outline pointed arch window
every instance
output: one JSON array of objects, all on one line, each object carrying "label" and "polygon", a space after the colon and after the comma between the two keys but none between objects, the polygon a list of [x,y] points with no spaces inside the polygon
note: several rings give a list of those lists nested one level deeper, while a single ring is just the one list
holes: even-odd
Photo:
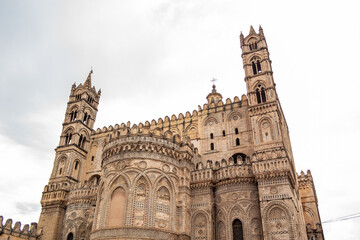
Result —
[{"label": "pointed arch window", "polygon": [[238,128],[235,128],[235,134],[239,134]]},{"label": "pointed arch window", "polygon": [[70,120],[71,122],[76,120],[77,115],[77,111],[75,110],[71,112],[70,116]]},{"label": "pointed arch window", "polygon": [[213,139],[214,138],[213,133],[210,133],[210,139]]},{"label": "pointed arch window", "polygon": [[74,237],[72,232],[70,232],[67,237],[67,240],[73,240]]},{"label": "pointed arch window", "polygon": [[239,219],[235,219],[233,222],[232,226],[233,230],[233,240],[241,240],[245,239],[243,237],[243,228],[242,223]]},{"label": "pointed arch window", "polygon": [[261,63],[260,60],[254,61],[256,60],[252,61],[252,67],[254,76],[255,75],[261,73],[262,73]]},{"label": "pointed arch window", "polygon": [[67,145],[71,144],[72,137],[72,133],[68,133],[65,138],[65,145]]},{"label": "pointed arch window", "polygon": [[240,139],[238,138],[236,138],[236,146],[239,146],[240,144]]},{"label": "pointed arch window", "polygon": [[262,86],[260,85],[259,84],[255,91],[256,93],[257,103],[263,103],[267,101],[266,96],[266,91],[264,87],[260,87]]},{"label": "pointed arch window", "polygon": [[75,163],[74,169],[77,170],[78,168],[79,162],[77,160]]},{"label": "pointed arch window", "polygon": [[79,140],[78,145],[80,148],[84,148],[86,140],[86,137],[81,134]]}]

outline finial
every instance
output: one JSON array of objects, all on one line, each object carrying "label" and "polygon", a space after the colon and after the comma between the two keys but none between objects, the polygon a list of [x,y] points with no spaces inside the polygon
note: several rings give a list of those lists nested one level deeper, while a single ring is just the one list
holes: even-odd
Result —
[{"label": "finial", "polygon": [[260,24],[259,27],[259,34],[261,37],[265,37],[264,36],[263,30]]},{"label": "finial", "polygon": [[210,81],[213,82],[213,87],[212,85],[213,90],[212,88],[212,93],[216,93],[216,89],[215,82],[216,81],[218,80],[214,78]]},{"label": "finial", "polygon": [[244,44],[244,36],[241,30],[240,35],[240,45],[243,46]]}]

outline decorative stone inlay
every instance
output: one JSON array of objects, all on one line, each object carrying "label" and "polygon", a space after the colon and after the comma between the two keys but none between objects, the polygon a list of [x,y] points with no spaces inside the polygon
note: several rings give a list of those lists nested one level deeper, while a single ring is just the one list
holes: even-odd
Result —
[{"label": "decorative stone inlay", "polygon": [[141,161],[140,163],[139,161],[139,165],[138,163],[139,168],[143,169],[147,168],[147,163],[145,161]]},{"label": "decorative stone inlay", "polygon": [[166,164],[165,165],[164,164],[162,168],[163,170],[163,171],[167,173],[168,172],[170,171],[170,167]]},{"label": "decorative stone inlay", "polygon": [[278,191],[276,187],[271,187],[270,189],[270,193],[273,194],[279,193],[278,192]]}]

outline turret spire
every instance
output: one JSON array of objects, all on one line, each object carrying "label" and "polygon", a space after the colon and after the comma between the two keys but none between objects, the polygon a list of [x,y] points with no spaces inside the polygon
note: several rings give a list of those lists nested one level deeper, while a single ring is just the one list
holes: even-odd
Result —
[{"label": "turret spire", "polygon": [[93,72],[93,70],[91,66],[91,71],[90,71],[86,80],[84,84],[84,86],[89,87],[87,88],[91,88],[92,85],[91,80],[91,76]]},{"label": "turret spire", "polygon": [[256,33],[252,25],[251,24],[249,35],[256,34]]}]

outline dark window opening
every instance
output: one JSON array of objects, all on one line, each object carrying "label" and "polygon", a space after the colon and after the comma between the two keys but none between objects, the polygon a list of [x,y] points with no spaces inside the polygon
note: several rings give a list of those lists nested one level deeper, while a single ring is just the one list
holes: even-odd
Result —
[{"label": "dark window opening", "polygon": [[77,111],[73,111],[71,112],[70,121],[75,121],[77,116]]},{"label": "dark window opening", "polygon": [[257,43],[255,41],[255,49],[259,48],[257,47]]},{"label": "dark window opening", "polygon": [[257,73],[257,71],[256,66],[254,62],[252,62],[252,64],[253,74],[256,75]]},{"label": "dark window opening", "polygon": [[62,168],[60,168],[59,171],[59,175],[63,174],[62,173]]},{"label": "dark window opening", "polygon": [[227,135],[226,134],[224,129],[222,132],[223,136]]},{"label": "dark window opening", "polygon": [[265,89],[263,88],[261,88],[261,94],[262,102],[266,102],[266,96]]},{"label": "dark window opening", "polygon": [[214,143],[211,143],[210,145],[210,149],[213,150],[214,150]]},{"label": "dark window opening", "polygon": [[88,114],[86,112],[83,119],[83,123],[86,123]]},{"label": "dark window opening", "polygon": [[261,103],[261,96],[259,90],[260,89],[256,89],[256,93],[257,101],[258,104]]},{"label": "dark window opening", "polygon": [[69,145],[71,142],[72,137],[72,133],[68,134],[67,133],[65,140],[65,145]]},{"label": "dark window opening", "polygon": [[238,128],[235,128],[235,134],[238,134],[239,133]]},{"label": "dark window opening", "polygon": [[252,64],[253,74],[255,75],[259,73],[262,73],[262,70],[260,60],[257,60],[255,63],[253,60]]},{"label": "dark window opening", "polygon": [[91,161],[94,161],[94,156],[92,156]]},{"label": "dark window opening", "polygon": [[236,140],[236,146],[239,146],[240,144],[240,139],[238,137]]},{"label": "dark window opening", "polygon": [[259,60],[257,60],[257,72],[260,73],[262,72],[261,65]]},{"label": "dark window opening", "polygon": [[74,169],[77,170],[79,164],[78,160],[75,164],[75,165]]},{"label": "dark window opening", "polygon": [[241,221],[239,219],[235,219],[233,222],[232,226],[233,228],[233,240],[241,240],[245,239],[243,237],[243,229]]},{"label": "dark window opening", "polygon": [[237,164],[241,162],[244,164],[246,163],[246,158],[247,158],[246,154],[242,153],[234,153],[236,154],[232,155],[232,157],[234,160],[234,164]]},{"label": "dark window opening", "polygon": [[213,133],[210,133],[210,139],[213,139],[214,138]]},{"label": "dark window opening", "polygon": [[90,115],[87,116],[86,125],[88,125],[90,120]]},{"label": "dark window opening", "polygon": [[68,240],[73,240],[74,236],[73,237],[73,233],[69,233],[67,239]]}]

